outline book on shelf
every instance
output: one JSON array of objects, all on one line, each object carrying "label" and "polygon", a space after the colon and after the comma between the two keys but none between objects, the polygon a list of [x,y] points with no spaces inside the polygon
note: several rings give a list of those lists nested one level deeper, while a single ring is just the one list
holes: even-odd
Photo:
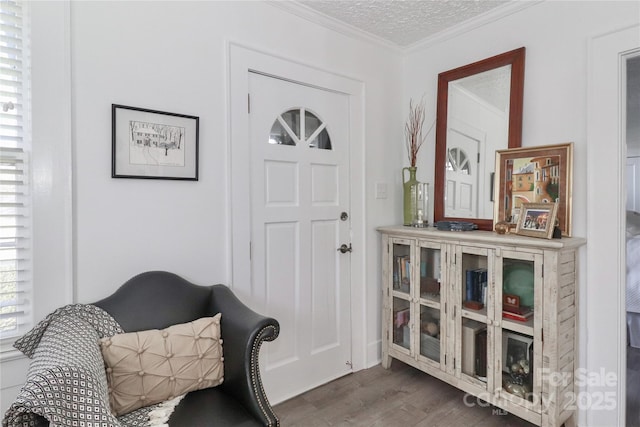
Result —
[{"label": "book on shelf", "polygon": [[399,328],[404,325],[408,324],[410,320],[410,311],[409,307],[404,309],[400,309],[396,311],[394,311],[394,324],[395,328]]},{"label": "book on shelf", "polygon": [[440,283],[435,278],[427,277],[420,277],[420,288],[421,298],[429,295],[440,295]]},{"label": "book on shelf", "polygon": [[486,324],[466,318],[462,320],[462,364],[461,368],[463,373],[473,376],[475,374],[476,358],[476,344],[477,334],[483,331],[486,331]]},{"label": "book on shelf", "polygon": [[477,269],[468,269],[465,273],[465,307],[477,310],[482,309],[486,303],[487,287],[487,268],[479,268]]},{"label": "book on shelf", "polygon": [[394,285],[396,288],[400,288],[405,291],[408,291],[408,286],[410,282],[411,271],[410,256],[406,255],[401,255],[399,256],[395,256],[394,277]]},{"label": "book on shelf", "polygon": [[487,377],[487,329],[481,331],[476,334],[475,363],[475,375],[478,377]]},{"label": "book on shelf", "polygon": [[514,320],[524,322],[528,321],[532,317],[534,313],[533,308],[529,307],[520,306],[520,307],[509,308],[509,309],[503,307],[503,312],[502,317],[506,319]]}]

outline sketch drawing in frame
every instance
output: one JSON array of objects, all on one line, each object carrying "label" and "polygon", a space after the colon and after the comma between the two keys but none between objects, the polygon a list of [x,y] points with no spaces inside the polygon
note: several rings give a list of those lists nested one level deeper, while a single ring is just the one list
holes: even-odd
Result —
[{"label": "sketch drawing in frame", "polygon": [[558,203],[525,203],[521,206],[519,218],[516,228],[516,234],[534,237],[539,237],[548,239],[552,238],[557,216]]},{"label": "sketch drawing in frame", "polygon": [[[497,184],[494,189],[494,223],[505,221],[515,225],[518,211],[524,203],[557,203],[557,217],[562,236],[569,237],[572,231],[571,221],[572,201],[573,147],[572,142],[562,144],[500,150],[496,151],[496,179]],[[523,214],[520,210],[520,219]]]},{"label": "sketch drawing in frame", "polygon": [[112,104],[112,178],[168,179],[173,180],[198,180],[199,117]]}]

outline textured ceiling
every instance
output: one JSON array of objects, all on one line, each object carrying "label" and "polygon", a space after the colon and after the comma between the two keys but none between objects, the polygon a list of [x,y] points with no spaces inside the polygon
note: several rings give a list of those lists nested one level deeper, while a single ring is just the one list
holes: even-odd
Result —
[{"label": "textured ceiling", "polygon": [[510,1],[477,0],[337,0],[300,0],[296,2],[321,13],[365,32],[376,36],[401,47],[406,47],[505,4]]},{"label": "textured ceiling", "polygon": [[453,81],[449,84],[460,87],[460,89],[468,92],[504,113],[508,111],[510,96],[510,84],[511,66],[507,65]]}]

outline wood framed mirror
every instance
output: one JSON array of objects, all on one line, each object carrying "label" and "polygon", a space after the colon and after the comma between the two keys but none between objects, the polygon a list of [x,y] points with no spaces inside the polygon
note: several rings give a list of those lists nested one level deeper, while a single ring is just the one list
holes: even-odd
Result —
[{"label": "wood framed mirror", "polygon": [[521,147],[525,51],[524,47],[438,74],[437,118],[435,152],[434,221],[466,221],[476,223],[481,230],[492,230],[494,213],[493,198],[495,159],[495,150]]}]

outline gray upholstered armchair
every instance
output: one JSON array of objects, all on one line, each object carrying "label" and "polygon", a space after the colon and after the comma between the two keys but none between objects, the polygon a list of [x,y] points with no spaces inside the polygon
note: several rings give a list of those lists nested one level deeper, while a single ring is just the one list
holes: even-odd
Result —
[{"label": "gray upholstered armchair", "polygon": [[279,426],[279,421],[272,409],[262,386],[258,363],[259,350],[262,342],[274,340],[279,334],[279,324],[275,319],[262,316],[249,309],[224,284],[205,287],[195,285],[176,275],[168,272],[155,271],[143,273],[134,277],[121,286],[113,295],[94,303],[111,315],[126,332],[154,329],[162,329],[172,325],[188,322],[199,318],[222,313],[221,330],[225,355],[223,384],[217,387],[191,392],[177,406],[169,421],[170,427],[247,426]]},{"label": "gray upholstered armchair", "polygon": [[[259,350],[263,342],[274,340],[279,334],[279,324],[275,319],[259,315],[246,306],[224,285],[198,286],[172,273],[155,271],[140,274],[127,281],[112,295],[93,304],[77,304],[64,307],[51,314],[22,339],[21,350],[34,359],[27,380],[19,397],[4,417],[3,425],[23,425],[21,419],[26,416],[31,420],[30,425],[47,426],[49,420],[56,420],[61,406],[51,409],[48,395],[52,381],[66,384],[69,375],[77,375],[83,378],[83,383],[105,375],[99,350],[95,349],[98,336],[108,337],[117,332],[135,332],[166,328],[222,313],[220,328],[224,357],[224,382],[219,386],[189,392],[173,410],[168,421],[169,427],[258,426],[279,426],[279,421],[272,409],[262,385],[258,364]],[[74,413],[74,407],[87,393],[79,397],[71,396],[71,406],[62,404],[65,419],[89,419],[102,420],[110,418],[108,406],[95,406],[97,399],[93,399],[94,407],[91,413]],[[56,365],[42,367],[51,357],[49,349],[59,353]],[[115,325],[115,329],[103,331],[109,323]],[[61,400],[66,396],[62,393],[51,397]],[[91,357],[91,350],[99,352],[96,357]],[[76,346],[74,336],[81,337]],[[88,356],[84,356],[82,348],[87,349]],[[93,366],[94,371],[88,370],[86,366]]]}]

